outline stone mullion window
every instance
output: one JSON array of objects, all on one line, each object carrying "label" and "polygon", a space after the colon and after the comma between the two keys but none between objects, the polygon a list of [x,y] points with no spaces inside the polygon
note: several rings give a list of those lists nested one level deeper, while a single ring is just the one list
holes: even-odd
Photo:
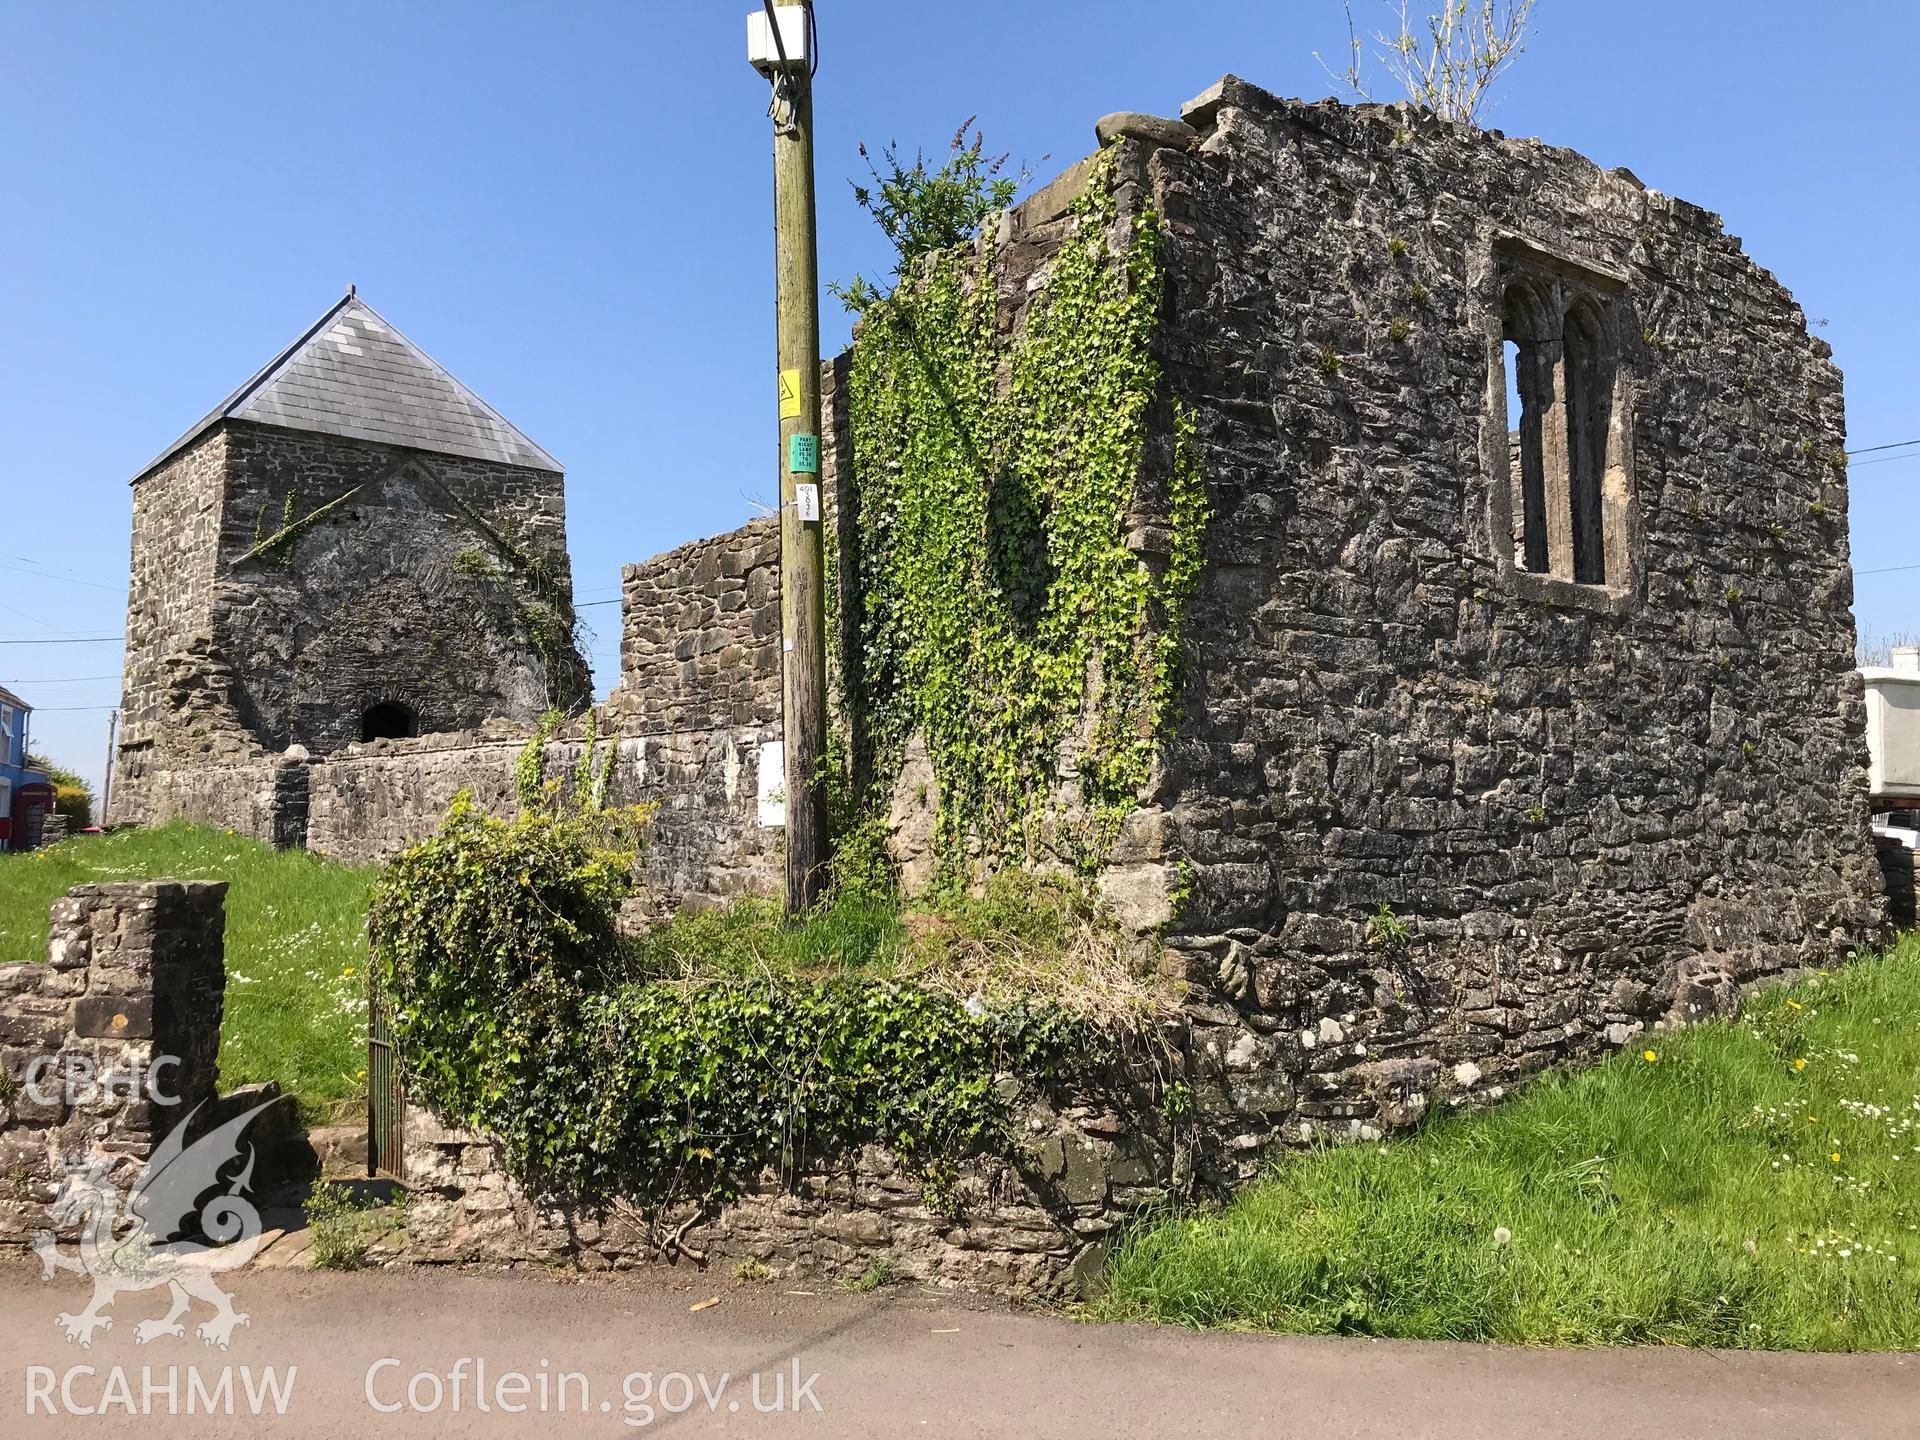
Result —
[{"label": "stone mullion window", "polygon": [[1528,583],[1561,587],[1570,601],[1591,590],[1605,589],[1600,604],[1619,599],[1631,572],[1629,435],[1616,360],[1620,287],[1615,279],[1597,275],[1587,284],[1564,260],[1542,256],[1539,263],[1519,246],[1503,248],[1496,271],[1499,336],[1507,382],[1494,392],[1507,398],[1491,415],[1489,455],[1504,463],[1505,493],[1497,496],[1498,532],[1511,536],[1511,551],[1500,556],[1504,572],[1538,578]]},{"label": "stone mullion window", "polygon": [[1546,528],[1547,572],[1561,579],[1574,579],[1574,540],[1569,462],[1571,449],[1567,375],[1563,343],[1557,339],[1544,339],[1536,344],[1536,372],[1541,408],[1538,426]]},{"label": "stone mullion window", "polygon": [[1564,345],[1570,420],[1568,462],[1572,534],[1571,577],[1581,584],[1604,584],[1608,578],[1607,554],[1620,546],[1619,526],[1608,524],[1609,492],[1624,496],[1624,476],[1613,477],[1621,483],[1609,486],[1611,459],[1617,448],[1612,433],[1614,370],[1604,326],[1582,299],[1567,314]]},{"label": "stone mullion window", "polygon": [[1547,573],[1550,563],[1549,511],[1545,469],[1546,429],[1556,387],[1552,368],[1537,343],[1521,342],[1516,355],[1516,386],[1521,403],[1515,471],[1517,478],[1517,508],[1521,516],[1519,561],[1527,571]]}]

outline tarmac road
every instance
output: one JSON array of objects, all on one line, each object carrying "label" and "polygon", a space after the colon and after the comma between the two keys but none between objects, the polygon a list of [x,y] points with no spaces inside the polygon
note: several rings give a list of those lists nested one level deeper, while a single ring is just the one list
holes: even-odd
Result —
[{"label": "tarmac road", "polygon": [[[134,1326],[167,1310],[164,1291],[125,1293],[89,1350],[67,1341],[55,1315],[84,1309],[90,1290],[70,1275],[42,1283],[37,1265],[6,1263],[0,1277],[0,1436],[322,1436],[327,1437],[712,1435],[1142,1437],[1485,1440],[1604,1436],[1611,1440],[1920,1437],[1920,1355],[1802,1356],[1651,1350],[1565,1351],[1197,1333],[1167,1328],[1089,1325],[907,1287],[856,1296],[819,1283],[746,1284],[684,1271],[605,1277],[406,1270],[346,1274],[258,1269],[222,1279],[250,1320],[224,1352],[195,1339],[192,1327],[211,1312],[195,1301],[184,1336],[136,1343]],[[268,1366],[285,1409],[277,1416]],[[269,1418],[254,1418],[248,1388]]]}]

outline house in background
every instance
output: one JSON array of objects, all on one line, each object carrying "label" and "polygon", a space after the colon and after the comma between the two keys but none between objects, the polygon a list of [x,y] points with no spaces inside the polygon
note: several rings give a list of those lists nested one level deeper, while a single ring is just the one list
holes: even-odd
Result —
[{"label": "house in background", "polygon": [[1920,844],[1920,646],[1892,646],[1886,665],[1861,665],[1869,756],[1869,800],[1875,844],[1887,890],[1889,911],[1897,927],[1912,928],[1916,922],[1915,856]]},{"label": "house in background", "polygon": [[45,816],[53,812],[55,788],[48,776],[27,766],[31,706],[10,691],[0,687],[0,851],[34,849],[39,843]]}]

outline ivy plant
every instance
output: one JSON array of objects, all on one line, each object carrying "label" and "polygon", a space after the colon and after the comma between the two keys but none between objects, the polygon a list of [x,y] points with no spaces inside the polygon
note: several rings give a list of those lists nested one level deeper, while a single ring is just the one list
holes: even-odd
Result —
[{"label": "ivy plant", "polygon": [[632,884],[635,836],[605,812],[530,810],[512,823],[486,815],[462,797],[438,835],[399,855],[375,885],[371,921],[377,967],[412,1094],[450,1121],[495,1135],[508,1170],[543,1198],[598,1204],[620,1197],[657,1205],[679,1197],[725,1198],[770,1168],[787,1175],[826,1159],[843,1163],[868,1143],[883,1145],[935,1176],[971,1152],[1013,1148],[996,1079],[1007,1072],[1037,1078],[1072,1072],[1110,1052],[1091,1023],[1043,1005],[982,1005],[906,982],[859,977],[823,982],[769,976],[685,985],[647,977],[616,932],[615,909]]},{"label": "ivy plant", "polygon": [[[1019,333],[1008,333],[999,316],[1000,253],[984,231],[974,246],[926,253],[888,297],[866,296],[851,369],[851,417],[860,547],[859,672],[843,682],[863,698],[878,780],[866,806],[881,810],[910,735],[923,734],[939,786],[935,838],[943,875],[955,879],[975,866],[1053,858],[1096,867],[1147,778],[1176,693],[1182,612],[1198,581],[1208,506],[1189,409],[1164,395],[1153,344],[1164,287],[1162,224],[1150,211],[1121,223],[1109,163],[1097,167]],[[1157,406],[1174,436],[1163,507],[1172,542],[1157,569],[1126,544],[1128,515],[1143,487],[1144,452]],[[1055,780],[1067,745],[1076,746],[1080,804],[1061,806]]]}]

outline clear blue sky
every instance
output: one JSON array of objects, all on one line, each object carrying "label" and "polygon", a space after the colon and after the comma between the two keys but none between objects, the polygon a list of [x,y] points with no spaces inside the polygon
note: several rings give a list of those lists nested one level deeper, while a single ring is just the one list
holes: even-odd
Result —
[{"label": "clear blue sky", "polygon": [[[566,464],[573,561],[581,601],[614,598],[620,565],[740,522],[771,489],[772,290],[766,89],[743,62],[745,1],[328,0],[323,4],[10,0],[0,23],[0,566],[0,638],[117,634],[123,623],[131,474],[356,283],[374,306]],[[1909,0],[1811,6],[1777,0],[1539,0],[1536,35],[1488,122],[1630,167],[1649,184],[1716,210],[1820,321],[1846,372],[1854,447],[1919,438],[1920,233]],[[1116,108],[1168,113],[1228,70],[1289,95],[1327,94],[1314,49],[1338,66],[1346,35],[1338,0],[1207,0],[1207,4],[820,0],[824,64],[819,78],[822,276],[885,270],[884,245],[846,195],[860,139],[942,148],[958,122],[977,112],[993,142],[1048,174],[1093,148],[1092,121]],[[97,778],[120,656],[116,645],[0,645],[0,682],[37,703],[40,747]],[[1862,570],[1920,560],[1920,457],[1854,470],[1853,555]],[[1875,632],[1920,627],[1919,573],[1860,577],[1857,612]],[[601,691],[615,679],[618,608],[592,608]],[[845,339],[845,319],[829,301],[827,348]]]}]

